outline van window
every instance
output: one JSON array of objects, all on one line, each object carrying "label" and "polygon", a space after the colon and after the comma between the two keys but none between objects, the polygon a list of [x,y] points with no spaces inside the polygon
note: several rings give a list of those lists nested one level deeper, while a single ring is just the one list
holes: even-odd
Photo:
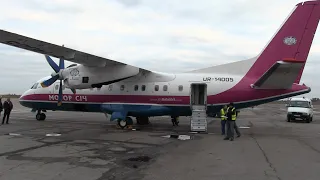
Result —
[{"label": "van window", "polygon": [[310,103],[307,101],[290,101],[289,103],[289,107],[295,107],[310,108],[311,107]]}]

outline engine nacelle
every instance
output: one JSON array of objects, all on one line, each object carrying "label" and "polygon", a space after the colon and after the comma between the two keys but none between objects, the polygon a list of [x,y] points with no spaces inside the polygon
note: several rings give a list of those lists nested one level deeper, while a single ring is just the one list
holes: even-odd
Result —
[{"label": "engine nacelle", "polygon": [[65,86],[68,88],[80,89],[84,89],[96,87],[100,88],[99,87],[129,78],[139,74],[139,68],[128,65],[118,65],[103,67],[90,67],[82,65],[78,65],[78,66],[69,67],[69,68],[63,70],[62,74],[64,81]]}]

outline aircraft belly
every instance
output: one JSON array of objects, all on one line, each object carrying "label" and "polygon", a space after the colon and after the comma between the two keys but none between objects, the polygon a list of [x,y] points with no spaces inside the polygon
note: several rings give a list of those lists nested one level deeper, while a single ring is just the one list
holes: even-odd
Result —
[{"label": "aircraft belly", "polygon": [[101,107],[101,111],[104,112],[110,113],[113,112],[127,112],[130,114],[170,114],[171,110],[171,108],[165,106],[149,105],[138,105],[120,104],[102,104]]}]

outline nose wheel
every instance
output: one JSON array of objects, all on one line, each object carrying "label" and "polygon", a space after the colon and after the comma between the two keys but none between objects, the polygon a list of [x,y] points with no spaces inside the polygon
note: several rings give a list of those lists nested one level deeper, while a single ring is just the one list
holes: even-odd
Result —
[{"label": "nose wheel", "polygon": [[36,115],[36,119],[39,121],[44,121],[46,119],[46,115],[43,113],[38,112]]}]

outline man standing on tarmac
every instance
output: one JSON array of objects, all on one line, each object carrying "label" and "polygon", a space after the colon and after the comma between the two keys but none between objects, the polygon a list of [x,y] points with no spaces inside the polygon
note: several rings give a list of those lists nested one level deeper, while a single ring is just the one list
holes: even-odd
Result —
[{"label": "man standing on tarmac", "polygon": [[224,139],[224,140],[228,140],[233,141],[234,139],[234,130],[236,127],[236,132],[238,136],[239,137],[240,137],[240,133],[236,125],[235,126],[236,117],[237,119],[236,110],[233,104],[234,103],[230,103],[227,109],[227,114],[226,112],[227,118],[227,123],[226,121],[227,131],[227,135]]},{"label": "man standing on tarmac", "polygon": [[221,126],[222,135],[225,135],[225,129],[227,117],[226,116],[227,109],[227,105],[223,105],[225,106],[220,110]]},{"label": "man standing on tarmac", "polygon": [[6,124],[9,124],[9,117],[11,112],[13,108],[13,105],[11,101],[10,102],[10,98],[6,98],[8,99],[3,103],[4,113],[3,117],[2,124],[4,124],[6,118]]}]

